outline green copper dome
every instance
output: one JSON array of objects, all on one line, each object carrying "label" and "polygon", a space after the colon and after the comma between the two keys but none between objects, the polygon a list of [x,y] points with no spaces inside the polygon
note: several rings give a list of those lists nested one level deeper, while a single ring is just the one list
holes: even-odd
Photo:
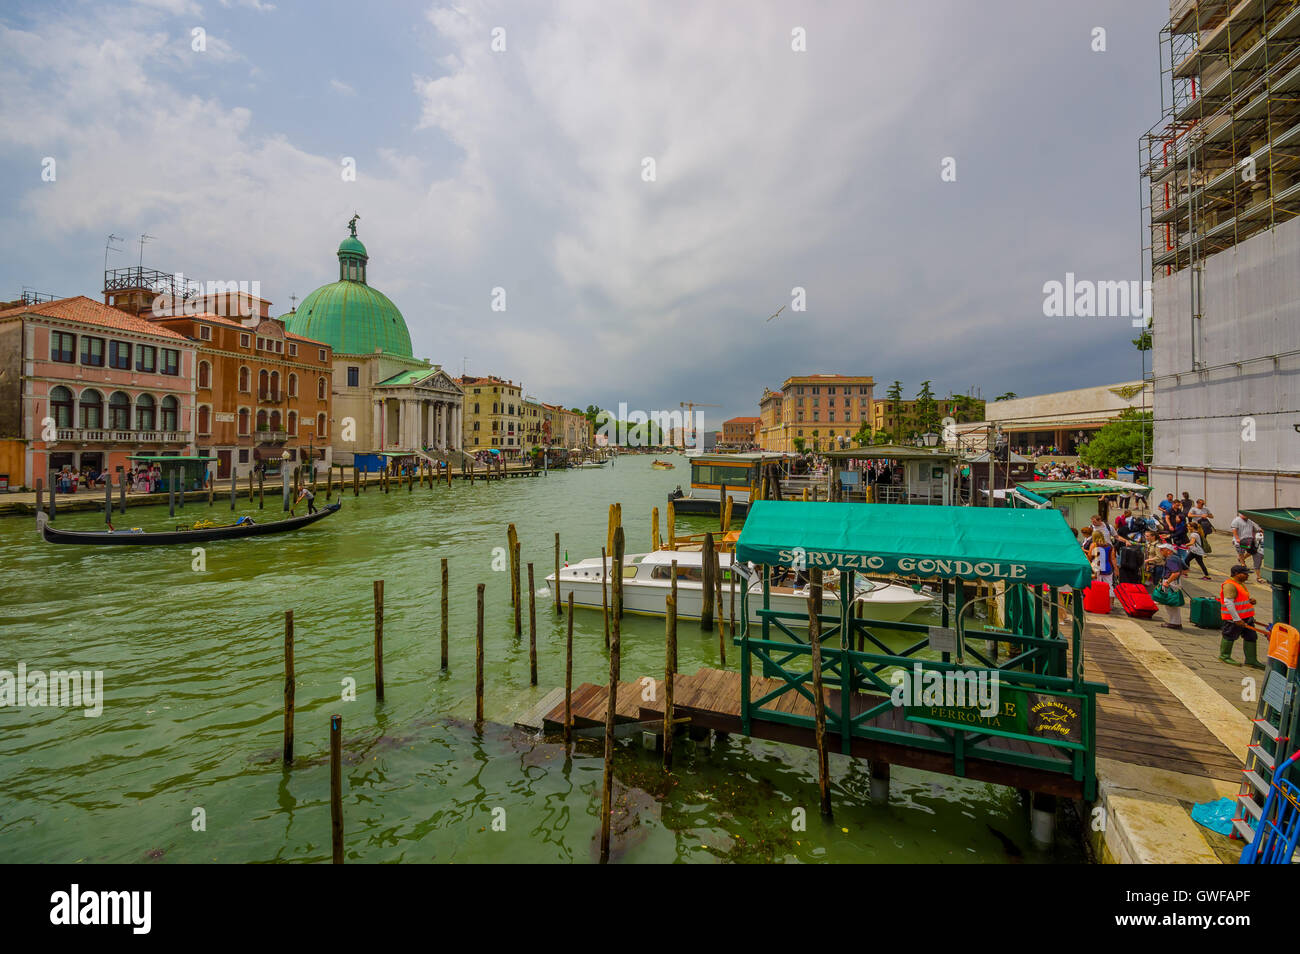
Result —
[{"label": "green copper dome", "polygon": [[377,350],[404,357],[413,357],[409,331],[399,309],[384,295],[366,283],[368,255],[364,246],[356,236],[356,215],[350,223],[351,235],[343,240],[338,249],[339,281],[316,289],[305,297],[295,311],[282,317],[289,332],[329,344],[336,354],[370,354]]}]

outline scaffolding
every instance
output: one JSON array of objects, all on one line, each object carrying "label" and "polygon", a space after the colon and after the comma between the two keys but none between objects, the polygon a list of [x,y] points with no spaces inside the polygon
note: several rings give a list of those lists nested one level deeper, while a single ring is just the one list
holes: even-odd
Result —
[{"label": "scaffolding", "polygon": [[[1191,267],[1191,314],[1194,327],[1201,316],[1199,270],[1205,259],[1300,214],[1300,0],[1173,0],[1170,20],[1160,32],[1161,119],[1139,139],[1143,240],[1143,273],[1156,279]],[[1201,355],[1194,355],[1194,367],[1201,363]]]}]

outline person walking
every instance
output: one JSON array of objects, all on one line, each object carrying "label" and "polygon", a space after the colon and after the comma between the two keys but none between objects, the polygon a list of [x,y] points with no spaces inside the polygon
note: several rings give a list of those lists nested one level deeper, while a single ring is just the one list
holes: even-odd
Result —
[{"label": "person walking", "polygon": [[1266,583],[1261,574],[1263,556],[1259,538],[1263,532],[1259,525],[1239,511],[1229,527],[1238,559],[1238,564],[1245,565],[1247,556],[1251,557],[1257,582]]},{"label": "person walking", "polygon": [[1178,600],[1176,604],[1167,603],[1163,604],[1168,615],[1168,621],[1161,624],[1163,628],[1179,630],[1183,628],[1181,615],[1183,598],[1181,590],[1181,580],[1185,571],[1182,561],[1173,545],[1163,541],[1159,546],[1159,550],[1164,559],[1162,576],[1159,585],[1167,593],[1171,594]]},{"label": "person walking", "polygon": [[1213,527],[1210,521],[1214,515],[1206,508],[1204,499],[1197,499],[1194,506],[1188,509],[1188,515],[1189,523],[1196,525],[1201,531],[1203,549],[1206,554],[1212,552],[1209,537],[1213,532]]},{"label": "person walking", "polygon": [[1219,598],[1222,624],[1219,660],[1230,665],[1243,665],[1231,658],[1233,644],[1238,637],[1242,640],[1244,663],[1250,667],[1260,669],[1265,668],[1257,659],[1257,632],[1254,628],[1256,600],[1250,596],[1245,584],[1249,577],[1249,569],[1244,565],[1239,564],[1231,567],[1229,579],[1221,585]]},{"label": "person walking", "polygon": [[1187,567],[1189,571],[1193,562],[1199,564],[1202,574],[1202,579],[1207,580],[1211,579],[1204,561],[1205,550],[1203,536],[1197,524],[1190,524],[1187,533],[1187,548],[1188,552]]}]

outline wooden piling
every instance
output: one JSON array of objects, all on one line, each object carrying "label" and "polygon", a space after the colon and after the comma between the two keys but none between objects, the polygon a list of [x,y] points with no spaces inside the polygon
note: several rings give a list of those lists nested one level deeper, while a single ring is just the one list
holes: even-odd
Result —
[{"label": "wooden piling", "polygon": [[447,671],[449,662],[448,622],[449,610],[448,583],[448,563],[447,558],[441,558],[441,671]]},{"label": "wooden piling", "polygon": [[702,603],[700,625],[702,631],[710,631],[713,627],[714,605],[714,545],[712,533],[706,533],[704,537],[702,555]]},{"label": "wooden piling", "polygon": [[511,607],[518,603],[516,592],[516,579],[515,554],[517,538],[517,531],[514,523],[509,523],[507,531],[507,539],[508,569],[510,580],[509,594]]},{"label": "wooden piling", "polygon": [[809,618],[809,641],[812,659],[816,744],[818,755],[819,784],[821,813],[830,818],[831,812],[829,781],[829,761],[826,740],[826,709],[822,675],[821,634],[819,613],[815,606],[814,597],[810,595],[807,599]]},{"label": "wooden piling", "polygon": [[665,630],[666,642],[664,693],[663,762],[664,771],[670,771],[672,765],[674,680],[677,654],[676,639],[677,616],[675,595],[671,593],[666,598]]},{"label": "wooden piling", "polygon": [[[264,509],[264,473],[259,469],[257,477],[257,496],[259,509]],[[250,475],[250,504],[252,500],[251,475]]]},{"label": "wooden piling", "polygon": [[296,689],[294,655],[294,621],[293,610],[286,610],[285,616],[284,656],[285,660],[283,751],[283,760],[285,764],[291,764],[293,760],[295,701]]},{"label": "wooden piling", "polygon": [[360,485],[359,473],[354,460],[352,472],[352,481],[354,498],[358,497],[360,492]]},{"label": "wooden piling", "polygon": [[669,500],[667,506],[666,520],[668,549],[672,550],[676,550],[675,523],[675,505],[673,501]]},{"label": "wooden piling", "polygon": [[[126,471],[121,467],[117,467],[120,478],[119,493],[120,513],[125,516],[126,506],[127,484]],[[232,472],[232,508],[233,510],[234,490],[234,477]]]},{"label": "wooden piling", "polygon": [[175,477],[174,470],[169,470],[164,477],[167,483],[168,493],[169,517],[174,519],[176,507],[176,496]]},{"label": "wooden piling", "polygon": [[[675,617],[678,600],[678,587],[677,583],[678,575],[678,564],[676,560],[673,560],[670,568],[670,595],[673,601]],[[678,661],[676,635],[676,626],[674,623],[674,637],[671,648],[672,652],[671,659],[671,664],[674,672],[676,672],[678,667]]]},{"label": "wooden piling", "polygon": [[51,471],[49,487],[49,512],[48,517],[51,522],[55,521],[57,509],[56,499],[57,493],[57,474]]},{"label": "wooden piling", "polygon": [[572,710],[571,706],[572,684],[573,638],[573,591],[567,597],[568,613],[567,623],[564,710],[563,740],[567,756],[572,737]]},{"label": "wooden piling", "polygon": [[232,512],[236,509],[237,487],[237,478],[232,464],[231,482],[230,503]]},{"label": "wooden piling", "polygon": [[621,525],[616,527],[614,539],[614,573],[612,593],[612,631],[611,654],[614,678],[616,680],[620,677],[621,667],[620,651],[621,641],[621,620],[623,608],[623,587],[622,572],[625,542],[624,531]]},{"label": "wooden piling", "polygon": [[36,511],[41,513],[44,509],[44,483],[43,478],[38,477],[35,481],[36,489]]},{"label": "wooden piling", "polygon": [[[610,855],[614,741],[614,731],[620,663],[619,658],[620,635],[617,611],[615,612],[611,653],[604,742],[604,765],[602,795],[602,810],[600,852],[600,863],[607,863]],[[623,545],[622,527],[617,527],[614,538],[614,546],[616,557],[621,559]],[[621,571],[616,580],[621,579]],[[619,586],[616,582],[616,595]]]},{"label": "wooden piling", "polygon": [[326,499],[327,503],[331,500],[333,491],[333,467],[331,466],[327,472],[327,478]]},{"label": "wooden piling", "polygon": [[660,549],[660,541],[659,512],[658,507],[653,507],[651,517],[651,551],[654,552]]},{"label": "wooden piling", "polygon": [[[215,479],[210,469],[207,474],[208,503],[209,507],[213,507],[214,497],[214,491]],[[109,489],[109,509],[111,509],[111,479],[106,479],[106,485]]]},{"label": "wooden piling", "polygon": [[[104,518],[106,524],[111,524],[112,506],[112,482],[111,475],[105,473],[105,487]],[[212,503],[211,488],[209,488],[209,506]]]},{"label": "wooden piling", "polygon": [[342,811],[341,788],[341,716],[336,714],[330,717],[330,786],[332,863],[341,865],[344,861],[343,846],[344,829]]},{"label": "wooden piling", "polygon": [[[248,500],[251,505],[254,499],[254,474],[251,468],[248,473]],[[260,479],[260,473],[259,475],[259,481]]]},{"label": "wooden piling", "polygon": [[475,714],[475,720],[476,726],[480,726],[484,720],[484,598],[485,584],[479,583],[477,587],[476,661],[475,692],[476,703]]},{"label": "wooden piling", "polygon": [[535,587],[534,576],[534,565],[531,561],[528,565],[529,607],[529,652],[530,674],[530,685],[534,686],[538,685],[537,664]]},{"label": "wooden piling", "polygon": [[376,701],[382,701],[384,697],[383,664],[383,624],[384,580],[375,580],[373,584],[374,622],[374,663],[376,691]]},{"label": "wooden piling", "polygon": [[602,563],[601,582],[602,604],[602,616],[604,632],[604,643],[607,651],[610,647],[609,606],[607,592],[607,583],[611,571],[610,562],[604,547],[601,551]]},{"label": "wooden piling", "polygon": [[557,615],[561,612],[560,595],[560,534],[556,532],[554,538],[554,575],[553,596],[555,611]]},{"label": "wooden piling", "polygon": [[719,547],[713,550],[713,572],[716,595],[720,660],[720,665],[725,668],[726,664],[726,643],[727,631],[722,592],[721,551]]}]

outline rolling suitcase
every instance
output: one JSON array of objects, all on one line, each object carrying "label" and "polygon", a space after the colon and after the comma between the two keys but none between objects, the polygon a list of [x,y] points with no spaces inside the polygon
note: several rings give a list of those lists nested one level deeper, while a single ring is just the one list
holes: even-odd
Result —
[{"label": "rolling suitcase", "polygon": [[1102,580],[1096,580],[1090,584],[1083,594],[1083,603],[1085,611],[1096,614],[1109,614],[1111,609],[1110,585]]},{"label": "rolling suitcase", "polygon": [[1220,603],[1217,599],[1209,597],[1200,597],[1191,600],[1190,611],[1190,620],[1197,627],[1209,629],[1220,629],[1222,624]]},{"label": "rolling suitcase", "polygon": [[1143,619],[1149,619],[1154,616],[1157,610],[1157,606],[1144,586],[1140,584],[1123,583],[1116,586],[1116,597],[1126,614],[1131,617]]}]

